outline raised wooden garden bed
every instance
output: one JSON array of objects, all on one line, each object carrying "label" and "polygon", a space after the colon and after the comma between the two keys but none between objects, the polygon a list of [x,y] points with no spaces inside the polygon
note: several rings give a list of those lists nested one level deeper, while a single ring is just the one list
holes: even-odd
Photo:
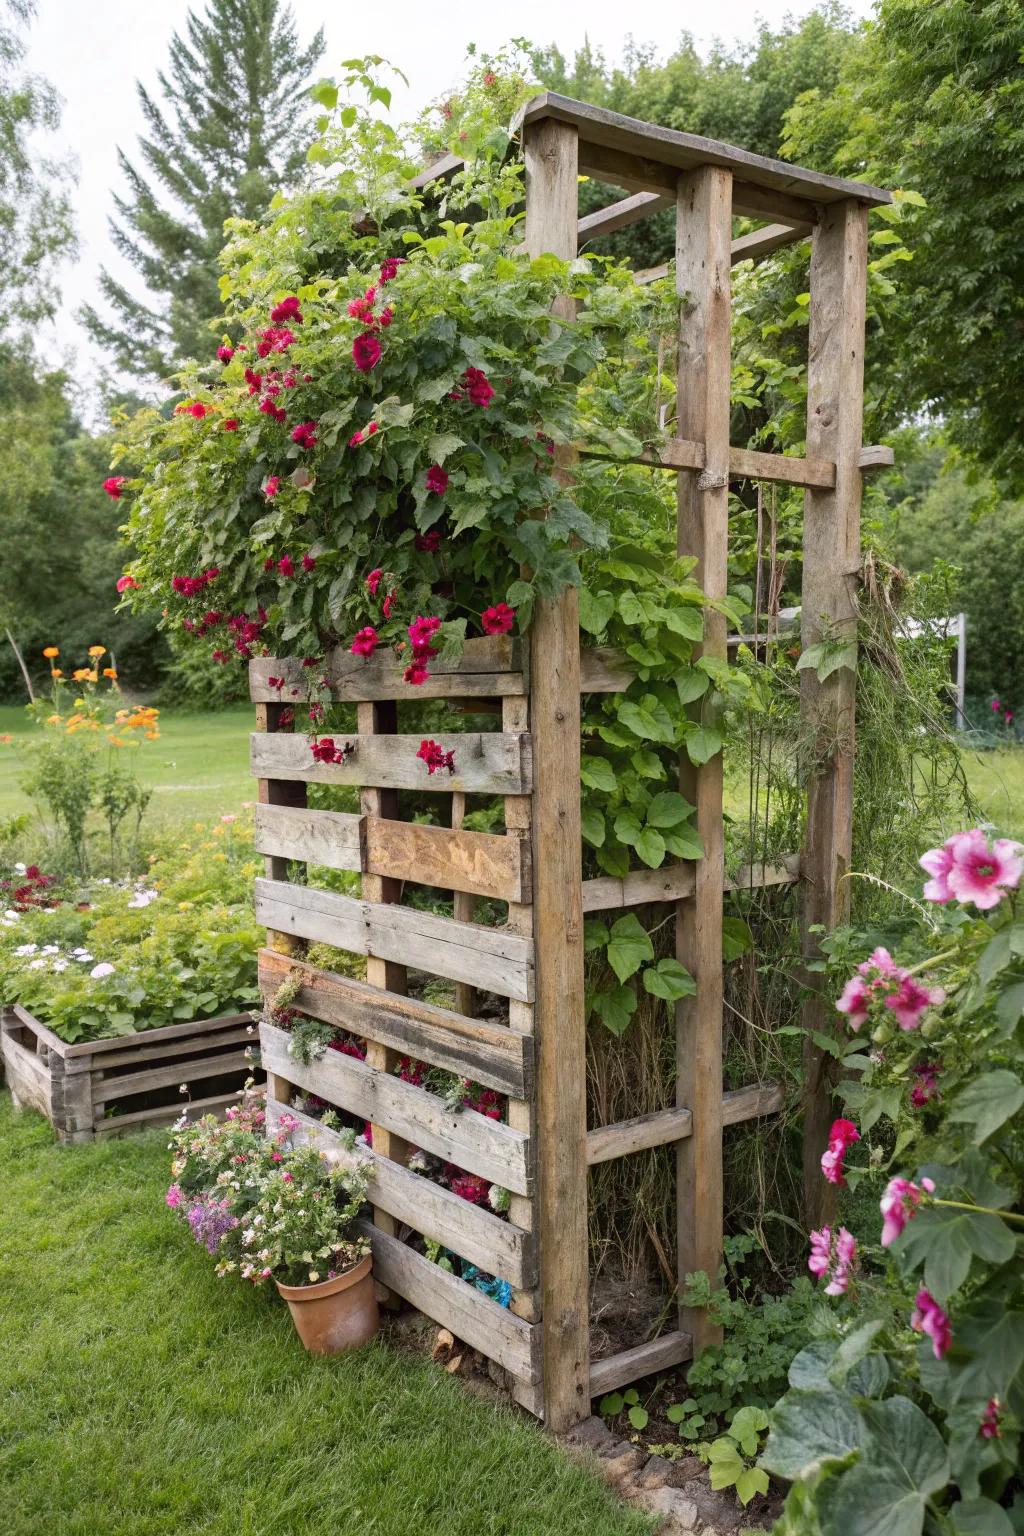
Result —
[{"label": "raised wooden garden bed", "polygon": [[[61,1142],[76,1143],[172,1123],[186,1106],[192,1113],[220,1112],[241,1098],[244,1082],[252,1071],[246,1055],[253,1018],[243,1013],[183,1023],[122,1037],[68,1044],[18,1004],[0,1013],[0,1051],[7,1083],[16,1105],[35,1108],[51,1122]],[[189,1085],[190,1097],[180,1093],[181,1084]]]}]

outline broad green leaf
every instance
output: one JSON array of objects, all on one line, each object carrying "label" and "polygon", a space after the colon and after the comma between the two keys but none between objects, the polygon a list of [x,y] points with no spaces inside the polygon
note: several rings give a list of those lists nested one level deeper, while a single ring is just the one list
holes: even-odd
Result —
[{"label": "broad green leaf", "polygon": [[974,1303],[957,1317],[955,1333],[957,1352],[949,1355],[951,1396],[954,1402],[976,1400],[984,1402],[994,1395],[1005,1400],[1013,1383],[1024,1366],[1024,1311],[1011,1309],[1000,1301],[988,1300]]},{"label": "broad green leaf", "polygon": [[636,997],[634,989],[626,983],[615,988],[603,989],[593,994],[591,1006],[593,1010],[611,1032],[620,1037],[625,1031],[636,1008]]},{"label": "broad green leaf", "polygon": [[663,833],[667,850],[677,858],[693,860],[703,857],[704,849],[702,841],[693,824],[683,824]]},{"label": "broad green leaf", "polygon": [[831,1461],[844,1459],[859,1446],[863,1437],[863,1427],[852,1400],[839,1392],[812,1389],[789,1391],[775,1406],[771,1414],[771,1431],[759,1463],[769,1472],[792,1481],[810,1475]]},{"label": "broad green leaf", "polygon": [[666,1001],[675,1001],[684,996],[696,995],[696,984],[691,974],[680,962],[672,957],[665,957],[658,962],[656,966],[645,969],[643,975],[643,984],[647,992]]},{"label": "broad green leaf", "polygon": [[832,1340],[816,1340],[808,1345],[795,1356],[788,1369],[788,1380],[791,1387],[806,1390],[819,1388],[826,1391],[830,1388],[829,1370],[837,1352],[837,1345]]},{"label": "broad green leaf", "polygon": [[604,590],[594,594],[590,589],[582,587],[579,596],[579,623],[581,628],[595,637],[603,633],[615,609],[615,599],[612,594]]},{"label": "broad green leaf", "polygon": [[673,828],[693,812],[694,808],[682,795],[675,792],[665,791],[656,795],[649,804],[645,818],[649,825],[661,828]]},{"label": "broad green leaf", "polygon": [[642,830],[640,822],[632,812],[623,811],[617,815],[614,824],[615,834],[619,841],[629,846],[635,846]]},{"label": "broad green leaf", "polygon": [[699,727],[686,735],[685,742],[686,751],[692,763],[699,766],[705,764],[722,749],[723,739],[720,733],[712,727]]},{"label": "broad green leaf", "polygon": [[1024,1105],[1024,1086],[1015,1074],[1005,1069],[997,1069],[974,1079],[958,1093],[948,1112],[949,1120],[972,1123],[974,1145],[980,1145]]},{"label": "broad green leaf", "polygon": [[710,1466],[710,1483],[713,1490],[720,1490],[734,1485],[744,1469],[745,1465],[736,1445],[729,1437],[723,1437],[713,1442],[707,1453]]},{"label": "broad green leaf", "polygon": [[753,940],[747,923],[741,918],[733,916],[723,917],[722,934],[722,942],[723,958],[726,963],[730,962],[749,952],[753,946]]},{"label": "broad green leaf", "polygon": [[1014,1536],[1014,1528],[1006,1511],[988,1498],[976,1498],[955,1503],[950,1512],[954,1529],[958,1536]]},{"label": "broad green leaf", "polygon": [[674,680],[680,701],[684,706],[703,696],[707,691],[711,681],[706,674],[698,671],[694,667],[675,674]]},{"label": "broad green leaf", "polygon": [[427,456],[432,462],[442,465],[449,456],[464,445],[464,440],[453,433],[447,432],[442,432],[433,436],[428,440],[427,449]]},{"label": "broad green leaf", "polygon": [[641,1405],[635,1405],[630,1407],[628,1417],[633,1428],[637,1431],[642,1431],[646,1428],[649,1418],[648,1410]]},{"label": "broad green leaf", "polygon": [[653,779],[663,779],[665,775],[665,768],[660,758],[652,751],[648,749],[639,749],[631,754],[630,762],[635,771],[642,777]]},{"label": "broad green leaf", "polygon": [[671,743],[675,737],[674,723],[666,710],[653,695],[647,694],[638,702],[629,698],[619,704],[616,712],[618,721],[642,740],[666,743]]},{"label": "broad green leaf", "polygon": [[942,1489],[949,1480],[949,1463],[946,1445],[938,1428],[914,1402],[898,1395],[881,1402],[866,1400],[860,1411],[869,1432],[870,1445],[865,1448],[864,1466],[884,1464],[896,1470],[901,1478],[923,1498]]},{"label": "broad green leaf", "polygon": [[581,758],[580,774],[582,782],[589,787],[608,793],[613,794],[617,786],[616,778],[613,767],[605,758],[584,754]]},{"label": "broad green leaf", "polygon": [[605,1416],[616,1416],[621,1412],[624,1406],[624,1400],[621,1393],[616,1392],[603,1397],[599,1405],[599,1412]]},{"label": "broad green leaf", "polygon": [[661,833],[649,826],[645,826],[636,841],[635,846],[637,854],[649,868],[659,868],[664,861],[666,850],[666,843]]},{"label": "broad green leaf", "polygon": [[742,1504],[746,1506],[757,1493],[764,1494],[768,1491],[770,1481],[767,1473],[758,1467],[747,1467],[740,1473],[735,1482],[736,1492]]},{"label": "broad green leaf", "polygon": [[585,918],[584,923],[584,953],[592,953],[606,946],[609,938],[608,929],[604,922],[596,918]]},{"label": "broad green leaf", "polygon": [[607,952],[609,963],[620,982],[624,982],[637,971],[644,962],[653,959],[653,945],[650,937],[633,912],[617,920],[612,926]]},{"label": "broad green leaf", "polygon": [[671,632],[691,641],[698,642],[703,639],[704,631],[703,613],[697,608],[691,607],[677,608],[665,610],[665,625]]},{"label": "broad green leaf", "polygon": [[992,1264],[1004,1264],[1013,1257],[1015,1242],[1013,1234],[1003,1221],[985,1211],[959,1211],[931,1205],[907,1223],[892,1249],[913,1269],[924,1267],[924,1283],[937,1301],[946,1301],[967,1279],[973,1255]]},{"label": "broad green leaf", "polygon": [[602,847],[605,841],[606,833],[606,827],[604,815],[596,808],[584,807],[581,812],[581,828],[583,839],[596,848]]},{"label": "broad green leaf", "polygon": [[830,1379],[836,1386],[842,1386],[847,1375],[864,1357],[869,1351],[874,1340],[884,1325],[883,1320],[875,1319],[860,1326],[844,1338],[836,1352],[828,1373]]}]

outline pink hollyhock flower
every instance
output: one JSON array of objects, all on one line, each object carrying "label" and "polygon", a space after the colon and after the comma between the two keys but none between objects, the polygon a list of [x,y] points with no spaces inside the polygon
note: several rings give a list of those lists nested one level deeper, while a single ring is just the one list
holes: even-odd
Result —
[{"label": "pink hollyhock flower", "polygon": [[275,475],[268,478],[263,487],[264,493],[267,498],[273,498],[278,494],[280,487],[280,477]]},{"label": "pink hollyhock flower", "polygon": [[371,571],[366,579],[366,584],[371,596],[376,597],[379,585],[383,575],[382,568],[376,568]]},{"label": "pink hollyhock flower", "polygon": [[447,769],[451,775],[455,773],[454,751],[445,752],[439,744],[429,739],[424,739],[415,755],[424,762],[430,776],[443,768]]},{"label": "pink hollyhock flower", "polygon": [[859,974],[866,975],[873,973],[887,977],[902,976],[903,972],[894,962],[889,952],[883,947],[877,947],[865,962],[861,963],[858,969]]},{"label": "pink hollyhock flower", "polygon": [[405,264],[405,258],[387,257],[382,263],[380,269],[380,283],[383,285],[392,280],[397,274],[400,265]]},{"label": "pink hollyhock flower", "polygon": [[364,438],[362,431],[357,430],[349,440],[348,446],[351,448],[363,444]]},{"label": "pink hollyhock flower", "polygon": [[474,367],[469,367],[464,371],[463,378],[466,394],[473,404],[483,409],[487,409],[495,395],[495,391],[484,372]]},{"label": "pink hollyhock flower", "polygon": [[224,344],[217,348],[216,355],[219,361],[225,366],[230,362],[234,355],[234,347]]},{"label": "pink hollyhock flower", "polygon": [[307,421],[297,425],[291,432],[291,440],[303,448],[313,448],[317,442],[317,423],[313,421]]},{"label": "pink hollyhock flower", "polygon": [[382,353],[380,342],[375,334],[369,330],[355,337],[352,346],[352,354],[354,363],[357,370],[366,373],[370,372],[380,360]]},{"label": "pink hollyhock flower", "polygon": [[999,1398],[994,1396],[989,1399],[979,1427],[979,1434],[981,1438],[988,1440],[1002,1438],[1001,1424],[1002,1412]]},{"label": "pink hollyhock flower", "polygon": [[287,578],[293,577],[295,573],[294,563],[289,555],[284,555],[277,563],[277,568],[281,575]]},{"label": "pink hollyhock flower", "polygon": [[845,1227],[840,1227],[836,1238],[836,1263],[830,1282],[826,1288],[826,1295],[843,1295],[848,1288],[850,1273],[856,1262],[857,1252],[856,1240]]},{"label": "pink hollyhock flower", "polygon": [[379,643],[379,638],[374,626],[366,626],[357,632],[350,647],[351,654],[366,656],[372,656]]},{"label": "pink hollyhock flower", "polygon": [[239,423],[238,419],[232,418],[227,418],[222,424],[222,428],[224,431],[233,432],[237,431],[239,427]]},{"label": "pink hollyhock flower", "polygon": [[870,990],[864,978],[858,975],[851,978],[846,982],[842,993],[836,1004],[836,1009],[847,1016],[849,1027],[856,1033],[868,1019],[868,1005],[870,998]]},{"label": "pink hollyhock flower", "polygon": [[917,1081],[910,1092],[910,1101],[914,1107],[921,1108],[939,1096],[938,1078],[941,1071],[941,1063],[937,1062],[932,1063],[924,1062],[915,1066],[913,1070]]},{"label": "pink hollyhock flower", "polygon": [[289,295],[271,309],[269,317],[272,323],[277,324],[287,322],[303,324],[303,317],[300,311],[300,302],[297,296]]},{"label": "pink hollyhock flower", "polygon": [[301,561],[303,571],[307,573],[312,572],[316,567],[316,559],[308,554],[308,552],[303,554]]},{"label": "pink hollyhock flower", "polygon": [[1004,715],[1004,722],[1008,724],[1012,723],[1013,717],[1014,719],[1012,712],[1006,711]]},{"label": "pink hollyhock flower", "polygon": [[132,575],[126,574],[117,579],[116,586],[117,593],[122,593],[128,590],[139,589],[140,585]]},{"label": "pink hollyhock flower", "polygon": [[503,601],[484,610],[481,616],[481,625],[487,635],[496,635],[510,632],[513,627],[515,619],[515,611]]},{"label": "pink hollyhock flower", "polygon": [[419,685],[425,682],[429,676],[429,668],[421,662],[415,660],[403,671],[403,680],[408,684]]},{"label": "pink hollyhock flower", "polygon": [[953,893],[949,887],[948,880],[953,861],[950,840],[940,848],[928,850],[919,860],[919,864],[931,877],[925,884],[923,890],[924,899],[937,904],[945,904],[953,900]]},{"label": "pink hollyhock flower", "polygon": [[428,492],[442,496],[447,492],[449,477],[443,468],[435,463],[428,470],[425,477],[425,484]]},{"label": "pink hollyhock flower", "polygon": [[441,545],[441,535],[438,529],[432,529],[424,534],[417,534],[414,541],[414,545],[417,550],[423,552],[436,552]]},{"label": "pink hollyhock flower", "polygon": [[832,1259],[832,1233],[830,1227],[826,1225],[819,1230],[810,1232],[810,1256],[808,1260],[808,1268],[812,1274],[819,1278],[828,1273]]},{"label": "pink hollyhock flower", "polygon": [[123,476],[114,476],[106,479],[103,483],[103,489],[111,498],[116,500],[120,499],[128,482],[127,477]]},{"label": "pink hollyhock flower", "polygon": [[995,907],[1008,890],[1018,888],[1024,868],[1021,856],[1024,850],[1020,843],[1007,839],[998,839],[990,846],[982,830],[975,828],[949,840],[946,846],[951,847],[952,863],[947,879],[948,887],[959,902],[975,904],[981,911]]},{"label": "pink hollyhock flower", "polygon": [[1000,700],[997,698],[993,698],[990,708],[994,713],[998,713],[1002,708]]},{"label": "pink hollyhock flower", "polygon": [[845,1185],[844,1160],[848,1146],[859,1140],[860,1136],[854,1124],[847,1119],[838,1119],[833,1122],[830,1132],[828,1146],[821,1159],[822,1172],[828,1182],[838,1185]]},{"label": "pink hollyhock flower", "polygon": [[945,991],[940,987],[927,988],[921,985],[911,976],[904,976],[900,982],[898,990],[885,999],[885,1006],[893,1012],[902,1030],[907,1031],[915,1029],[919,1026],[922,1014],[929,1005],[940,1005],[945,999]]},{"label": "pink hollyhock flower", "polygon": [[880,1208],[883,1218],[881,1245],[888,1248],[900,1235],[920,1204],[924,1192],[933,1193],[935,1188],[934,1181],[927,1177],[922,1178],[920,1187],[911,1180],[895,1177],[889,1181],[880,1203]]},{"label": "pink hollyhock flower", "polygon": [[911,1328],[930,1337],[935,1358],[940,1361],[947,1352],[952,1341],[952,1330],[949,1316],[935,1300],[926,1288],[922,1287],[918,1292],[916,1298],[916,1305],[910,1321]]},{"label": "pink hollyhock flower", "polygon": [[176,1183],[172,1183],[167,1190],[165,1198],[166,1204],[170,1209],[176,1209],[181,1206],[183,1199],[182,1191]]}]

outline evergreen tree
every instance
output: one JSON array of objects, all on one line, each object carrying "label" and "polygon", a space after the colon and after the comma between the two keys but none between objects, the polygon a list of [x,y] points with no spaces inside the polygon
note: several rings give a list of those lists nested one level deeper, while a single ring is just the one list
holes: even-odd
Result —
[{"label": "evergreen tree", "polygon": [[82,317],[93,336],[110,351],[120,369],[140,377],[160,376],[169,357],[203,356],[211,347],[208,321],[220,312],[217,256],[224,243],[223,221],[231,216],[258,220],[266,210],[276,189],[298,173],[310,135],[305,82],[323,51],[323,31],[301,48],[291,12],[279,0],[209,0],[205,15],[189,13],[184,34],[173,37],[168,71],[158,74],[162,103],[137,84],[148,132],[139,142],[141,169],[119,150],[119,163],[129,186],[126,197],[113,197],[119,218],[109,221],[114,245],[140,273],[155,305],[139,299],[105,270],[99,284],[114,314],[108,320],[87,306]]}]

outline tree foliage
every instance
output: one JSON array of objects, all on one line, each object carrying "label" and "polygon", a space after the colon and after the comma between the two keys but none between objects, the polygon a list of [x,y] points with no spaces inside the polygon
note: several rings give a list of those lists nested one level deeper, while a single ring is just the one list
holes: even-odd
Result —
[{"label": "tree foliage", "polygon": [[118,217],[109,221],[113,244],[140,274],[151,299],[141,300],[107,270],[99,283],[113,315],[107,319],[87,305],[82,315],[92,335],[113,354],[119,368],[140,377],[161,376],[186,358],[203,355],[209,346],[209,319],[219,313],[218,258],[227,217],[258,219],[266,212],[277,189],[297,175],[311,133],[305,84],[324,47],[322,31],[302,47],[290,11],[277,0],[210,0],[205,14],[189,13],[184,32],[172,38],[168,67],[158,75],[162,103],[139,82],[137,88],[148,131],[139,141],[139,161],[118,152],[128,191],[113,198]]}]

